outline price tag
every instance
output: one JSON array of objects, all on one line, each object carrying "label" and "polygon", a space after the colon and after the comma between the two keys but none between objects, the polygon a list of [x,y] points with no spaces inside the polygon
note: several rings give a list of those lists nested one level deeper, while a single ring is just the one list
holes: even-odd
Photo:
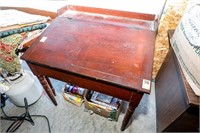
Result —
[{"label": "price tag", "polygon": [[142,86],[143,90],[144,89],[150,90],[151,81],[149,80],[143,79]]},{"label": "price tag", "polygon": [[47,38],[48,37],[42,37],[40,41],[41,42],[45,42]]}]

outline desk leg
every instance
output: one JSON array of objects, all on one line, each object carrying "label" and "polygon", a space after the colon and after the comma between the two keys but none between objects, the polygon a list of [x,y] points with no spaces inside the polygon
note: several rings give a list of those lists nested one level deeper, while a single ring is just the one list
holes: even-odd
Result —
[{"label": "desk leg", "polygon": [[47,77],[45,77],[49,85],[53,92],[54,96],[56,96],[55,90],[52,85],[50,79]]},{"label": "desk leg", "polygon": [[52,89],[50,89],[50,86],[47,81],[45,77],[40,75],[37,75],[38,78],[44,89],[54,104],[57,105],[57,102],[54,96]]},{"label": "desk leg", "polygon": [[144,94],[140,93],[132,92],[131,97],[129,101],[129,104],[125,115],[122,123],[121,130],[122,131],[124,131],[129,121],[132,116],[133,112],[134,112],[136,107],[137,107],[140,102],[141,99],[143,95]]}]

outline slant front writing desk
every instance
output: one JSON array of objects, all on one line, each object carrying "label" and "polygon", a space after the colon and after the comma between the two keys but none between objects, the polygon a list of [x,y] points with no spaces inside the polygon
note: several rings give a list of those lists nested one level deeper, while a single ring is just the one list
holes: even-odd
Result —
[{"label": "slant front writing desk", "polygon": [[135,109],[138,105],[144,93],[150,93],[154,49],[155,31],[151,30],[155,15],[145,14],[104,9],[68,6],[69,9],[51,22],[51,24],[24,54],[21,58],[27,62],[32,71],[38,78],[43,86],[43,87],[55,105],[58,105],[54,96],[55,92],[48,78],[50,77],[70,83],[72,83],[88,89],[93,90],[117,97],[123,100],[129,101],[129,105],[122,124],[121,130],[124,130]]}]

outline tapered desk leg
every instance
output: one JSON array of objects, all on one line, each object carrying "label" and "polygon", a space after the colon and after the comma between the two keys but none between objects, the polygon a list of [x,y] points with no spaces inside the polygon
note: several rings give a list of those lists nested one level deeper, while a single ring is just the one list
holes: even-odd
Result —
[{"label": "tapered desk leg", "polygon": [[144,94],[140,93],[132,92],[131,97],[129,101],[129,104],[125,115],[122,123],[121,130],[122,131],[124,131],[129,121],[132,116],[133,112],[134,112],[136,107],[137,107],[140,102],[141,99],[143,95]]},{"label": "tapered desk leg", "polygon": [[55,90],[52,85],[50,80],[48,76],[47,78],[45,75],[45,77],[49,85],[53,92],[54,96],[56,96]]},{"label": "tapered desk leg", "polygon": [[47,81],[45,77],[40,75],[37,75],[38,78],[43,87],[50,98],[55,105],[57,105],[57,102],[54,96],[52,89],[51,90],[50,86]]}]

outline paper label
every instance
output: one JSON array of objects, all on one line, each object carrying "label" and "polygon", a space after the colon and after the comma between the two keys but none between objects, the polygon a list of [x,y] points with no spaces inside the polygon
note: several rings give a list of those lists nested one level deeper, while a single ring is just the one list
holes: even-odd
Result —
[{"label": "paper label", "polygon": [[45,42],[47,38],[48,37],[42,37],[40,41],[41,42]]},{"label": "paper label", "polygon": [[143,90],[144,89],[150,90],[151,81],[149,80],[143,79],[142,86]]}]

